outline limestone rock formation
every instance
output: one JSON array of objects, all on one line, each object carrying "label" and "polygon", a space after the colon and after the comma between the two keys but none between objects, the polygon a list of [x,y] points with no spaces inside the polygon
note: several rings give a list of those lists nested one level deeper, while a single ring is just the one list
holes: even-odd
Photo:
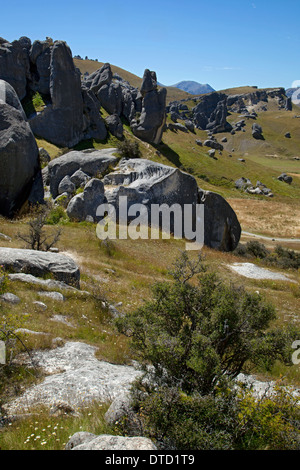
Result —
[{"label": "limestone rock formation", "polygon": [[[204,245],[226,251],[230,251],[235,249],[239,241],[241,233],[241,228],[236,215],[231,207],[224,198],[217,194],[199,189],[194,177],[175,168],[142,159],[124,159],[119,163],[119,167],[113,172],[107,174],[103,180],[105,187],[105,195],[107,202],[113,205],[118,213],[120,196],[126,196],[128,207],[134,204],[142,204],[147,207],[149,212],[151,204],[166,204],[170,207],[174,204],[178,204],[182,209],[182,215],[185,211],[184,204],[190,205],[193,209],[191,222],[195,229],[195,211],[196,204],[204,204]],[[171,222],[171,232],[174,227]]]},{"label": "limestone rock formation", "polygon": [[11,43],[0,37],[0,79],[7,81],[15,90],[20,100],[22,100],[26,95],[27,78],[29,77],[30,72],[29,51],[31,44],[30,39],[24,37]]},{"label": "limestone rock formation", "polygon": [[193,109],[194,121],[197,128],[204,130],[210,130],[214,133],[221,132],[225,132],[231,130],[231,125],[227,121],[227,106],[226,102],[227,98],[226,94],[220,93],[215,92],[210,94],[202,96],[198,103]]},{"label": "limestone rock formation", "polygon": [[133,132],[136,136],[145,141],[150,143],[159,144],[161,140],[166,120],[166,114],[165,110],[166,106],[166,98],[167,92],[165,88],[158,89],[157,84],[157,80],[155,72],[151,72],[150,70],[146,69],[144,73],[143,80],[140,92],[143,98],[142,101],[142,109],[140,117],[131,121],[130,125]]},{"label": "limestone rock formation", "polygon": [[117,158],[113,155],[116,151],[115,147],[110,149],[75,151],[71,151],[51,161],[48,166],[48,174],[50,189],[53,198],[58,197],[58,187],[63,178],[68,175],[71,178],[73,174],[79,170],[85,173],[89,177],[94,177],[102,173],[111,165],[116,164]]},{"label": "limestone rock formation", "polygon": [[20,210],[24,203],[30,198],[32,203],[42,203],[44,197],[39,157],[39,151],[33,134],[27,121],[19,100],[15,91],[7,82],[0,80],[0,172],[1,176],[0,181],[0,213],[5,216],[12,217]]},{"label": "limestone rock formation", "polygon": [[83,123],[83,100],[81,90],[81,84],[80,75],[74,65],[71,52],[66,43],[62,41],[56,41],[51,49],[50,70],[50,88],[51,103],[42,112],[35,115],[29,120],[32,129],[35,135],[39,136],[57,145],[71,147],[75,145],[82,139]]}]

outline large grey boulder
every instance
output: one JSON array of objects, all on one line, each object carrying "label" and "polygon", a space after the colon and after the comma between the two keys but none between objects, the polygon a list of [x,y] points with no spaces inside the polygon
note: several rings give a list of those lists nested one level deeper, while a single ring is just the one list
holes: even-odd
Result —
[{"label": "large grey boulder", "polygon": [[140,117],[131,121],[130,125],[133,132],[136,136],[145,141],[150,143],[159,144],[161,141],[162,135],[166,121],[166,100],[167,92],[165,88],[158,89],[157,82],[156,73],[146,69],[144,73],[143,80],[140,92],[142,96],[142,109]]},{"label": "large grey boulder", "polygon": [[97,150],[71,151],[51,161],[48,166],[48,175],[51,193],[53,198],[58,197],[58,188],[61,181],[67,175],[71,177],[78,170],[80,170],[90,177],[94,177],[100,175],[111,165],[116,164],[117,158],[113,154],[118,150],[114,148]]},{"label": "large grey boulder", "polygon": [[32,203],[42,203],[44,197],[39,156],[39,151],[35,139],[21,106],[20,102],[14,89],[6,82],[0,79],[0,191],[0,213],[5,216],[12,217],[20,210],[23,205],[29,198]]},{"label": "large grey boulder", "polygon": [[4,268],[4,269],[14,273],[21,273],[30,274],[38,277],[42,277],[48,274],[52,274],[55,279],[78,288],[80,287],[80,270],[74,261],[69,257],[62,254],[25,249],[9,248],[0,247],[0,263]]},{"label": "large grey boulder", "polygon": [[144,451],[157,450],[157,448],[149,438],[141,437],[128,437],[108,435],[101,435],[97,436],[87,432],[82,432],[74,434],[66,445],[66,450],[108,450],[125,451],[140,450]]},{"label": "large grey boulder", "polygon": [[57,145],[67,147],[71,147],[75,145],[82,139],[83,125],[83,100],[82,96],[80,74],[74,65],[71,50],[65,42],[56,40],[51,48],[50,73],[50,82],[49,86],[51,99],[51,103],[41,112],[36,114],[30,118],[30,124],[34,134],[43,138]]},{"label": "large grey boulder", "polygon": [[[127,196],[128,207],[134,204],[142,204],[147,207],[149,215],[152,204],[165,205],[171,206],[176,203],[181,207],[184,214],[184,204],[191,204],[194,210],[196,205],[198,192],[196,180],[191,175],[182,172],[178,169],[144,159],[123,159],[119,164],[119,168],[115,171],[106,175],[103,181],[106,186],[105,196],[108,202],[114,206],[118,217],[119,205],[119,200],[120,196]],[[114,185],[113,189],[109,189],[109,185]],[[171,232],[173,228],[173,223],[171,223]]]},{"label": "large grey boulder", "polygon": [[232,251],[237,247],[241,234],[241,227],[237,217],[234,211],[229,204],[223,197],[216,193],[199,189],[199,203],[204,205],[204,244],[209,247],[223,251]]},{"label": "large grey boulder", "polygon": [[7,81],[15,90],[20,100],[22,100],[26,95],[27,78],[29,77],[30,72],[29,51],[31,44],[30,40],[24,37],[11,43],[0,37],[0,79]]},{"label": "large grey boulder", "polygon": [[105,202],[104,187],[103,182],[98,179],[92,178],[86,185],[83,192],[73,197],[70,201],[67,208],[67,214],[71,220],[80,221],[85,221],[88,216],[93,218],[95,220],[98,206]]},{"label": "large grey boulder", "polygon": [[[143,204],[147,209],[150,215],[151,204],[167,204],[170,208],[173,204],[177,204],[181,207],[183,216],[186,210],[185,205],[192,205],[192,217],[191,222],[194,230],[196,221],[195,210],[196,204],[204,204],[204,244],[209,247],[225,251],[230,251],[235,249],[239,241],[241,233],[241,228],[235,212],[223,197],[215,193],[199,189],[194,177],[175,168],[147,160],[141,159],[122,159],[119,164],[119,168],[105,176],[103,180],[106,189],[105,194],[108,203],[114,206],[118,218],[120,196],[127,196],[128,209],[134,204]],[[172,233],[174,226],[171,219],[170,229]]]}]

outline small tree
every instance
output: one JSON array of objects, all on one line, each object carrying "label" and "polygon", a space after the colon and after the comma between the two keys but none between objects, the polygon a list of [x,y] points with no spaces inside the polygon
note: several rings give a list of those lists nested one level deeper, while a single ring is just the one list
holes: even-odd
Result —
[{"label": "small tree", "polygon": [[60,237],[61,233],[61,229],[57,229],[50,234],[51,235],[47,234],[44,228],[46,224],[49,211],[43,207],[39,207],[34,210],[34,217],[31,218],[28,223],[28,232],[24,234],[18,234],[18,238],[25,242],[30,249],[35,250],[44,251],[48,251],[56,244]]}]

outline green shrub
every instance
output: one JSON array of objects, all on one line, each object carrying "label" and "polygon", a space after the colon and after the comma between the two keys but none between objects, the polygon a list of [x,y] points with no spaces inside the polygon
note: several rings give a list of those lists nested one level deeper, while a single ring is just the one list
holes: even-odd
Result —
[{"label": "green shrub", "polygon": [[[270,327],[276,317],[275,309],[258,294],[251,294],[243,288],[223,283],[217,276],[206,269],[201,256],[193,263],[184,252],[176,261],[171,272],[174,282],[161,282],[153,285],[153,298],[137,310],[115,320],[119,331],[131,338],[131,345],[144,372],[132,387],[133,412],[122,421],[123,431],[133,435],[141,432],[155,440],[160,448],[171,449],[191,449],[195,450],[252,448],[259,449],[269,446],[275,449],[300,447],[296,437],[300,423],[293,421],[295,415],[299,416],[299,410],[286,401],[286,409],[280,414],[280,401],[257,400],[253,395],[238,395],[235,380],[241,372],[248,373],[256,366],[269,370],[277,360],[291,365],[293,339],[299,338],[299,331]],[[269,416],[271,425],[266,425]],[[198,283],[194,278],[197,274]]]},{"label": "green shrub", "polygon": [[117,146],[118,152],[121,156],[123,158],[129,158],[127,159],[134,158],[140,158],[141,156],[141,152],[139,147],[139,143],[135,140],[133,141],[125,139],[126,140],[120,141],[118,142]]}]

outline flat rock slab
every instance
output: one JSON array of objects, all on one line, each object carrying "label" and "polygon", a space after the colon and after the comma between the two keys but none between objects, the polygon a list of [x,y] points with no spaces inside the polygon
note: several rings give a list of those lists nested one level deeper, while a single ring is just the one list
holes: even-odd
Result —
[{"label": "flat rock slab", "polygon": [[21,273],[30,274],[34,276],[41,277],[50,274],[52,274],[56,280],[63,282],[76,288],[80,288],[80,271],[74,260],[64,255],[55,253],[24,249],[8,248],[0,247],[0,264],[7,270],[17,273]]},{"label": "flat rock slab", "polygon": [[117,365],[98,360],[95,356],[96,348],[80,342],[68,342],[63,347],[59,347],[52,350],[37,351],[32,354],[32,359],[37,366],[42,368],[48,375],[43,382],[28,389],[24,394],[5,406],[7,414],[12,415],[18,413],[38,404],[42,404],[50,407],[60,403],[65,403],[76,409],[93,401],[110,401],[119,396],[127,393],[132,382],[136,379],[140,372],[132,366]]},{"label": "flat rock slab", "polygon": [[232,265],[227,265],[230,269],[243,276],[248,278],[255,279],[261,279],[280,280],[292,282],[296,282],[287,276],[278,272],[274,272],[268,269],[262,268],[252,263],[235,263]]},{"label": "flat rock slab", "polygon": [[[138,436],[134,437],[128,437],[108,435],[101,435],[97,436],[87,432],[78,432],[72,436],[66,446],[66,450],[115,450],[119,451],[138,450],[143,450],[148,451],[157,449],[153,442],[148,438]],[[122,458],[117,462],[121,464]],[[124,462],[125,464],[127,461],[127,456]]]}]

